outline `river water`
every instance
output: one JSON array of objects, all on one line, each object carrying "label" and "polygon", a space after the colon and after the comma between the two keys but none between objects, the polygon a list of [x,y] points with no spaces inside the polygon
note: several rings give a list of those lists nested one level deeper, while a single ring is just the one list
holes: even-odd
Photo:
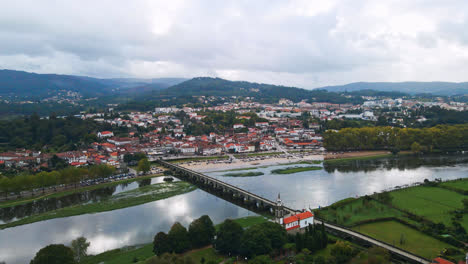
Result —
[{"label": "river water", "polygon": [[[192,192],[145,204],[113,211],[54,219],[6,229],[0,231],[0,262],[5,260],[7,264],[27,263],[41,247],[53,243],[61,243],[68,244],[78,236],[85,236],[91,243],[89,253],[94,254],[128,245],[150,242],[158,231],[167,231],[176,220],[187,226],[194,219],[206,214],[210,216],[214,223],[219,223],[228,218],[236,218],[255,214],[198,189]],[[283,201],[286,205],[298,209],[324,206],[345,198],[369,194],[391,188],[439,178],[445,180],[468,177],[468,164],[465,156],[439,157],[388,159],[377,161],[358,161],[346,165],[326,166],[320,170],[281,175],[270,173],[275,169],[296,166],[312,166],[303,164],[273,166],[238,172],[261,171],[265,175],[254,177],[224,177],[225,172],[213,172],[208,174],[272,200],[280,193]],[[126,186],[113,187],[112,190],[101,191],[100,195],[88,195],[73,202],[97,202],[99,197],[136,188],[145,183],[133,183]],[[4,214],[2,221],[11,221],[15,218],[23,217],[36,211],[24,209],[10,212],[22,212],[15,216]],[[145,184],[153,184],[159,182],[161,178],[157,179]]]}]

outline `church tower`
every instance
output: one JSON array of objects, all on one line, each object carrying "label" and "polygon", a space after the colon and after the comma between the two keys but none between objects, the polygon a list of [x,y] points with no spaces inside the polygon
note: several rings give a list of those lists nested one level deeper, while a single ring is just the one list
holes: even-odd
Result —
[{"label": "church tower", "polygon": [[278,220],[279,220],[280,224],[282,224],[282,220],[284,216],[284,213],[283,204],[280,197],[280,193],[278,193],[277,201],[276,204],[275,215]]}]

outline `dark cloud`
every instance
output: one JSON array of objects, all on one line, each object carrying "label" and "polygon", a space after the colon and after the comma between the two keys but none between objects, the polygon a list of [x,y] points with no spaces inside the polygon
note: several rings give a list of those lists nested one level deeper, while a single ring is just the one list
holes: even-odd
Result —
[{"label": "dark cloud", "polygon": [[[428,75],[434,80],[463,81],[464,71],[453,71],[468,58],[467,16],[464,11],[468,6],[465,0],[396,1],[345,0],[315,1],[309,0],[287,1],[217,1],[187,0],[161,1],[85,0],[79,1],[19,0],[0,3],[0,68],[88,75],[102,77],[189,77],[205,75],[300,86],[310,88],[323,85],[356,81],[376,81],[427,80]],[[454,61],[446,59],[456,55],[458,59]],[[426,72],[437,72],[430,75]]]}]

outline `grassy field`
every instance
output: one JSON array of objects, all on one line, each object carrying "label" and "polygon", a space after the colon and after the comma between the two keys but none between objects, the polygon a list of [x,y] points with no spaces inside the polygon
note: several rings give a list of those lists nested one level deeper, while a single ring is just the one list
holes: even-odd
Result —
[{"label": "grassy field", "polygon": [[312,166],[310,167],[289,167],[282,169],[276,169],[271,171],[271,173],[276,174],[290,174],[307,171],[317,170],[321,170],[323,168],[321,167]]},{"label": "grassy field", "polygon": [[392,204],[396,207],[426,218],[436,223],[442,222],[446,225],[451,225],[451,216],[448,212],[463,208],[462,200],[466,197],[465,196],[456,192],[436,187],[418,186],[420,187],[414,187],[391,192],[390,194],[393,198]]},{"label": "grassy field", "polygon": [[380,155],[368,156],[361,156],[342,158],[332,159],[328,159],[323,162],[326,164],[332,164],[334,165],[346,163],[353,161],[360,160],[371,160],[385,158],[394,157],[394,155],[392,154],[378,154]]},{"label": "grassy field", "polygon": [[468,191],[468,179],[461,179],[457,180],[451,181],[441,183],[440,186],[443,187],[447,187],[456,190],[464,191]]},{"label": "grassy field", "polygon": [[51,219],[84,214],[101,212],[114,210],[134,206],[145,203],[158,200],[185,193],[195,190],[196,187],[186,182],[182,182],[162,183],[144,186],[140,188],[120,193],[100,202],[88,204],[84,204],[67,207],[28,217],[12,222],[6,224],[0,225],[0,229],[46,220]]},{"label": "grassy field", "polygon": [[30,198],[32,197],[27,197],[20,199],[15,200],[7,201],[0,203],[0,208],[2,208],[14,206],[24,204],[43,199],[48,198],[57,198],[65,196],[76,193],[84,192],[102,188],[114,186],[125,183],[128,183],[141,180],[148,179],[160,176],[163,174],[154,174],[152,175],[148,175],[130,179],[122,180],[106,183],[100,184],[84,187],[79,187],[75,189],[71,189],[54,193],[46,194],[41,196]]},{"label": "grassy field", "polygon": [[262,172],[241,172],[237,173],[228,173],[221,176],[232,177],[247,177],[260,176],[265,174]]},{"label": "grassy field", "polygon": [[205,247],[207,248],[197,249],[193,250],[186,253],[184,255],[190,256],[194,261],[194,263],[202,263],[201,260],[203,259],[206,261],[203,263],[207,263],[210,261],[214,261],[215,263],[219,263],[224,260],[223,256],[218,254],[212,247]]},{"label": "grassy field", "polygon": [[[452,246],[429,236],[395,221],[387,221],[381,222],[361,225],[353,228],[353,229],[359,232],[370,236],[395,246],[414,253],[423,257],[430,259],[437,257],[440,252],[445,248],[451,248]],[[402,237],[404,241],[403,244],[399,244]]]},{"label": "grassy field", "polygon": [[329,221],[335,222],[341,225],[352,226],[366,220],[373,219],[385,218],[394,217],[404,217],[404,213],[400,211],[380,203],[372,200],[365,203],[363,198],[357,199],[350,203],[341,206],[336,210],[330,207],[319,210],[319,217]]}]

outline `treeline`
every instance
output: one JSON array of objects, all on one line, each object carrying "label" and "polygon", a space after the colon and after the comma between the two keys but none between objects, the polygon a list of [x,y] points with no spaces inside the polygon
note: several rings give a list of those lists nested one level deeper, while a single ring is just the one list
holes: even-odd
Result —
[{"label": "treeline", "polygon": [[19,193],[22,191],[30,190],[40,188],[44,189],[45,188],[62,184],[75,184],[75,187],[81,181],[89,179],[94,179],[107,177],[115,173],[115,168],[107,165],[94,165],[86,168],[68,167],[61,170],[49,172],[45,171],[35,174],[21,174],[14,177],[0,177],[0,193],[4,193],[6,197],[10,192]]},{"label": "treeline", "polygon": [[96,131],[101,130],[111,129],[110,124],[100,124],[91,120],[84,120],[73,117],[59,118],[52,116],[48,119],[41,119],[35,114],[29,117],[7,121],[0,121],[0,151],[6,151],[18,148],[22,148],[46,151],[51,152],[60,152],[64,151],[75,150],[82,146],[86,146],[96,140]]},{"label": "treeline", "polygon": [[281,225],[271,222],[266,222],[254,225],[244,230],[240,224],[232,220],[227,219],[221,224],[216,232],[211,219],[205,215],[200,218],[193,221],[189,226],[188,230],[179,223],[175,223],[167,234],[163,232],[159,232],[155,237],[153,243],[153,251],[158,257],[168,253],[183,253],[189,250],[206,246],[212,244],[215,249],[222,254],[228,256],[241,256],[251,259],[260,256],[277,256],[282,254],[286,251],[294,251],[301,252],[305,250],[309,253],[315,252],[326,247],[329,241],[323,225],[309,225],[304,233],[299,233],[295,235],[287,235],[286,231]]},{"label": "treeline", "polygon": [[345,128],[338,131],[329,130],[324,133],[324,147],[329,150],[390,150],[394,151],[405,150],[410,150],[416,152],[452,151],[468,149],[468,124],[462,125],[440,125],[429,128],[408,128],[386,127]]}]

